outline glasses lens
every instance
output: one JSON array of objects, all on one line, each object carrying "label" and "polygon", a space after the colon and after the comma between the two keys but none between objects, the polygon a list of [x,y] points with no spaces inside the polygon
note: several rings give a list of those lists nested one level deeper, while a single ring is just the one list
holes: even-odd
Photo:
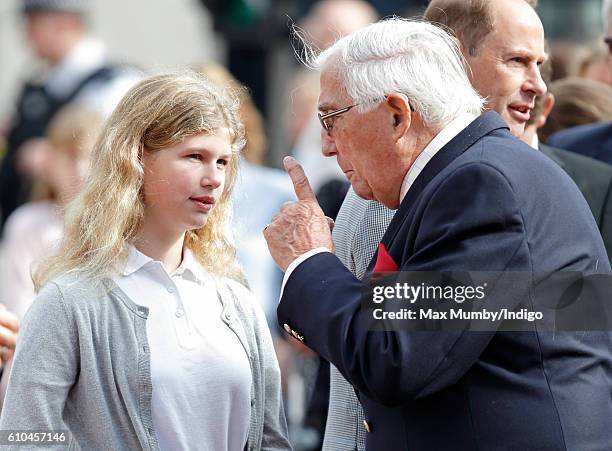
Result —
[{"label": "glasses lens", "polygon": [[328,124],[326,120],[321,117],[324,116],[320,113],[318,113],[318,117],[321,125],[324,130],[327,131],[328,131]]},{"label": "glasses lens", "polygon": [[332,128],[332,122],[331,118],[325,118],[327,119],[323,119],[323,121],[325,125],[324,127],[326,131],[330,132]]}]

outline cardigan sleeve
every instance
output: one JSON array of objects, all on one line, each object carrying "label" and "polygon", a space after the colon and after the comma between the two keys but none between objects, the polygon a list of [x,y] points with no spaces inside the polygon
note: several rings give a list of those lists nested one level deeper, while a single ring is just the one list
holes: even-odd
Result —
[{"label": "cardigan sleeve", "polygon": [[[78,373],[79,351],[76,327],[67,309],[59,289],[54,283],[48,283],[41,291],[24,317],[18,339],[6,396],[0,419],[0,430],[12,430],[46,432],[64,431],[66,435],[66,446],[72,440],[62,416],[69,391],[75,382]],[[58,447],[50,446],[50,450]]]},{"label": "cardigan sleeve", "polygon": [[288,439],[288,431],[282,398],[281,385],[281,374],[270,332],[266,322],[265,316],[260,306],[256,304],[256,330],[259,331],[257,339],[261,347],[260,352],[263,361],[264,403],[264,420],[263,429],[262,450],[290,450],[292,449]]}]

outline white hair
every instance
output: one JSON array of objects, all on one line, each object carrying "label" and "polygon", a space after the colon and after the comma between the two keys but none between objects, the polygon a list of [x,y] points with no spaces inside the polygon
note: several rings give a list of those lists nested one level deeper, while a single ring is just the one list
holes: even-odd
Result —
[{"label": "white hair", "polygon": [[602,13],[604,29],[604,33],[608,33],[612,26],[612,0],[604,0],[602,6]]},{"label": "white hair", "polygon": [[454,39],[439,27],[426,22],[402,19],[393,17],[373,24],[339,40],[332,46],[317,56],[312,53],[305,58],[308,66],[319,70],[328,63],[336,65],[347,93],[362,112],[370,110],[390,93],[401,93],[407,96],[412,109],[418,113],[427,126],[443,126],[463,113],[481,114],[484,101],[473,88],[466,73],[467,65]]}]

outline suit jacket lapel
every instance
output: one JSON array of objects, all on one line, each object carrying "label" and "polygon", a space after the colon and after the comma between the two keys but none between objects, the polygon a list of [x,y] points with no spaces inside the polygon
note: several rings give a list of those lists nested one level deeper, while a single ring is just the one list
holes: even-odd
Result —
[{"label": "suit jacket lapel", "polygon": [[[401,226],[407,217],[410,210],[419,196],[430,181],[447,166],[480,139],[495,130],[504,128],[508,129],[507,125],[496,112],[488,112],[478,117],[469,125],[443,147],[427,164],[408,191],[399,208],[383,237],[381,242],[385,244],[387,250],[391,250],[391,245]],[[373,268],[378,257],[378,251],[369,266],[369,271]]]}]

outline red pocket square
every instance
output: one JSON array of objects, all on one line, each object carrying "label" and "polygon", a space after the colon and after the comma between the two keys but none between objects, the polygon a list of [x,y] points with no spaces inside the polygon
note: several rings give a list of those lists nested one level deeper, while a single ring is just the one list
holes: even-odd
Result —
[{"label": "red pocket square", "polygon": [[378,247],[378,251],[377,258],[374,269],[374,273],[381,272],[395,272],[399,270],[399,266],[397,264],[390,255],[387,250],[384,244],[380,243]]}]

